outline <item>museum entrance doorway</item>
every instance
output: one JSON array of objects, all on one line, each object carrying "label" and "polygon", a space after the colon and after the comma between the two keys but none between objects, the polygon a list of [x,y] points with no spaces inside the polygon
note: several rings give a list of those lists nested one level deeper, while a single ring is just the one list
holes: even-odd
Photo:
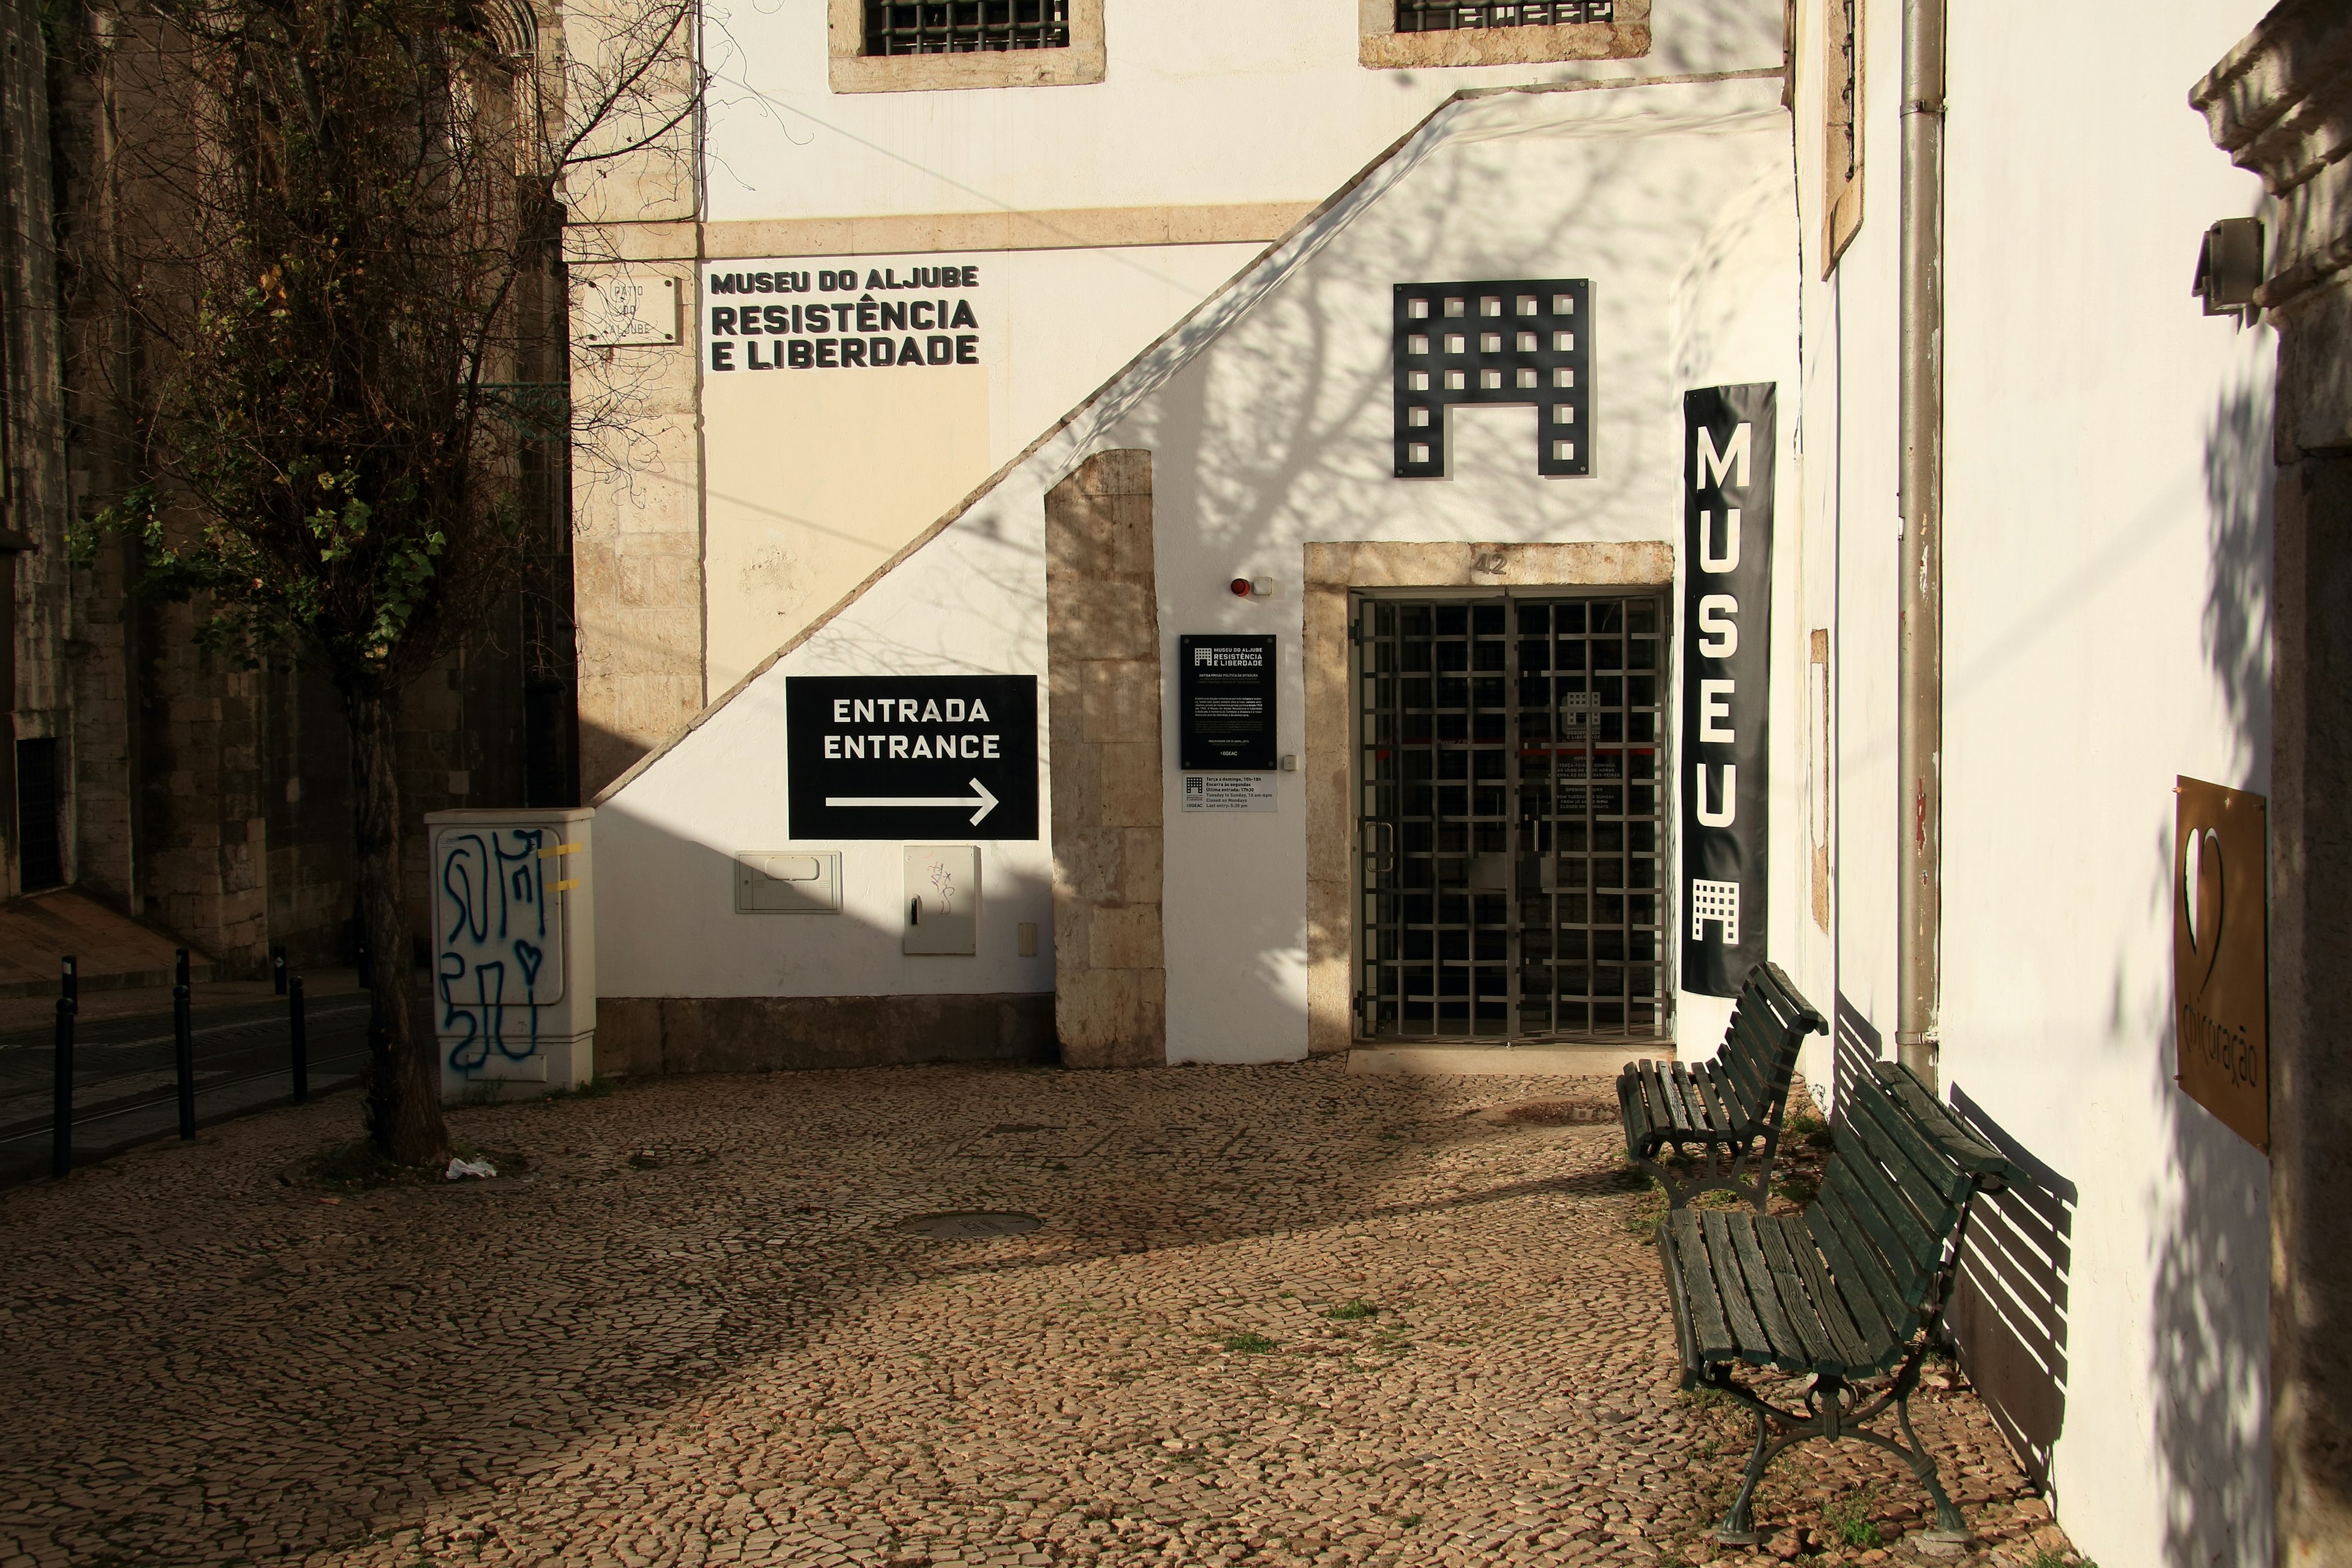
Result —
[{"label": "museum entrance doorway", "polygon": [[1551,592],[1402,597],[1360,594],[1350,603],[1356,764],[1355,1007],[1358,1037],[1376,1041],[1656,1039],[1671,1029],[1664,937],[1665,595],[1619,590],[1589,595]]}]

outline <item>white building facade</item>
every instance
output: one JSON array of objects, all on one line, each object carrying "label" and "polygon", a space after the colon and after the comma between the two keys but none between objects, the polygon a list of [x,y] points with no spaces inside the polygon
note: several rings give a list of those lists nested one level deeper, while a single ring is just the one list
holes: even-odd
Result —
[{"label": "white building facade", "polygon": [[[579,275],[677,291],[677,319],[581,339],[640,390],[626,437],[581,467],[583,725],[605,745],[597,818],[601,1068],[650,1072],[1004,1058],[1089,1066],[1280,1061],[1345,1052],[1362,1068],[1475,1068],[1504,1045],[1560,1070],[1610,1070],[1629,1054],[1710,1054],[1731,1006],[1720,976],[1769,957],[1836,1026],[1802,1068],[1824,1100],[1853,1061],[1909,1047],[1966,1118],[2037,1175],[1978,1230],[1959,1329],[1969,1370],[2083,1552],[2105,1563],[2260,1564],[2273,1558],[2272,1163],[2174,1083],[2175,781],[2273,793],[2273,315],[2204,313],[2187,289],[2208,226],[2282,209],[2219,151],[2187,95],[2264,16],[2254,1],[2057,14],[1975,6],[1949,18],[1941,168],[1941,710],[1932,802],[1903,768],[1903,6],[1886,0],[1563,4],[1564,21],[1412,31],[1394,0],[1256,7],[1055,0],[1022,47],[872,54],[936,8],[806,3],[710,15],[711,106],[685,182],[617,174],[582,205],[610,218]],[[1905,1022],[1901,879],[1939,844],[1933,1004],[1923,1030]]]}]

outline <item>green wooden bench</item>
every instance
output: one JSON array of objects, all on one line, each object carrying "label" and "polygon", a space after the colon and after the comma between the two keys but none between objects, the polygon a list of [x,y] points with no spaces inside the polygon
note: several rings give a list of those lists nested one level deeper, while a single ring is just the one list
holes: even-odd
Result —
[{"label": "green wooden bench", "polygon": [[[1628,1063],[1617,1084],[1628,1157],[1667,1191],[1671,1209],[1681,1209],[1700,1192],[1727,1191],[1748,1200],[1759,1214],[1768,1208],[1770,1175],[1798,1056],[1809,1033],[1828,1033],[1824,1019],[1797,991],[1777,965],[1763,962],[1752,967],[1741,989],[1721,1048],[1714,1060],[1691,1066],[1646,1060]],[[1681,1160],[1696,1156],[1696,1170],[1686,1178],[1665,1162],[1668,1148]]]},{"label": "green wooden bench", "polygon": [[[1757,1417],[1756,1437],[1742,1486],[1717,1536],[1724,1543],[1753,1543],[1752,1496],[1769,1461],[1785,1448],[1814,1437],[1865,1441],[1902,1458],[1933,1498],[1937,1529],[1927,1539],[1966,1539],[1966,1527],[1909,1421],[1908,1403],[1957,1275],[1969,1215],[1977,1193],[2001,1190],[2015,1173],[2001,1155],[1962,1126],[1912,1072],[1899,1065],[1880,1063],[1847,1089],[1833,1125],[1835,1147],[1819,1197],[1799,1215],[1759,1216],[1743,1210],[1677,1210],[1660,1223],[1656,1235],[1677,1332],[1685,1388],[1711,1388],[1731,1396]],[[1802,1412],[1774,1405],[1740,1384],[1741,1364],[1811,1375]],[[1902,1441],[1870,1427],[1892,1409]]]}]

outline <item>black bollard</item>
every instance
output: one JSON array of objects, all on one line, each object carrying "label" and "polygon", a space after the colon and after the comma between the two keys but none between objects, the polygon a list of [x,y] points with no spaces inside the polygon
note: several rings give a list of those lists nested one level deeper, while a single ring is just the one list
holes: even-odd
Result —
[{"label": "black bollard", "polygon": [[61,1179],[70,1172],[72,1145],[73,1074],[74,1029],[77,1003],[71,995],[61,995],[57,1002],[55,1043],[52,1174]]},{"label": "black bollard", "polygon": [[195,1134],[194,1093],[189,952],[184,948],[177,950],[174,984],[173,991],[174,1047],[180,1139],[192,1141]]},{"label": "black bollard", "polygon": [[355,964],[357,984],[362,990],[372,990],[372,965],[370,952],[362,941],[357,947]]},{"label": "black bollard", "polygon": [[293,974],[289,981],[289,1016],[293,1099],[297,1104],[306,1102],[309,1096],[307,1036],[303,978],[299,974]]},{"label": "black bollard", "polygon": [[287,995],[289,992],[289,970],[282,951],[273,960],[273,987],[275,995]]}]

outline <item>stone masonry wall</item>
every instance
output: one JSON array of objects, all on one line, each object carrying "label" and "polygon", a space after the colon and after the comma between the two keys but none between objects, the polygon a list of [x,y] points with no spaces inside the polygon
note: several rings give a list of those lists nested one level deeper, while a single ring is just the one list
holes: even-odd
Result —
[{"label": "stone masonry wall", "polygon": [[[118,372],[140,354],[131,321],[100,285],[91,258],[104,254],[121,194],[107,168],[111,148],[173,132],[141,100],[120,100],[114,74],[119,16],[68,6],[43,23],[34,8],[12,7],[0,28],[0,363],[6,374],[7,529],[28,535],[38,548],[17,558],[14,600],[16,682],[6,693],[16,735],[58,741],[61,846],[68,880],[110,903],[163,925],[232,973],[262,974],[275,948],[299,967],[350,961],[351,838],[348,741],[339,705],[320,676],[281,657],[251,670],[201,650],[194,635],[206,605],[163,604],[134,591],[140,565],[132,542],[109,537],[82,565],[71,563],[65,538],[69,519],[91,517],[145,476]],[[402,781],[410,818],[407,889],[412,926],[422,932],[427,907],[420,815],[451,805],[522,805],[535,738],[525,734],[522,617],[514,598],[406,694],[400,731]],[[529,501],[561,546],[566,530],[560,485]],[[15,858],[0,855],[0,897],[14,890]],[[546,735],[569,748],[568,715]],[[569,755],[541,772],[568,781]],[[0,809],[13,824],[15,803],[0,791]]]},{"label": "stone masonry wall", "polygon": [[1150,453],[1124,449],[1097,454],[1049,493],[1046,501],[1049,718],[1057,1032],[1066,1067],[1160,1066],[1166,1058],[1165,966],[1161,925],[1162,775],[1160,646],[1154,572]]},{"label": "stone masonry wall", "polygon": [[[578,656],[578,743],[581,799],[591,800],[656,745],[682,731],[715,693],[706,689],[699,383],[694,331],[702,238],[697,174],[700,114],[684,113],[670,135],[574,172],[567,180],[565,252],[572,285],[675,280],[679,300],[679,342],[602,347],[575,341],[572,367],[574,418],[587,426],[574,446],[572,583]],[[563,7],[561,23],[569,55],[590,72],[609,65],[614,38],[625,39],[626,7],[578,5]],[[682,54],[663,63],[645,85],[655,103],[684,107],[699,67]]]}]

